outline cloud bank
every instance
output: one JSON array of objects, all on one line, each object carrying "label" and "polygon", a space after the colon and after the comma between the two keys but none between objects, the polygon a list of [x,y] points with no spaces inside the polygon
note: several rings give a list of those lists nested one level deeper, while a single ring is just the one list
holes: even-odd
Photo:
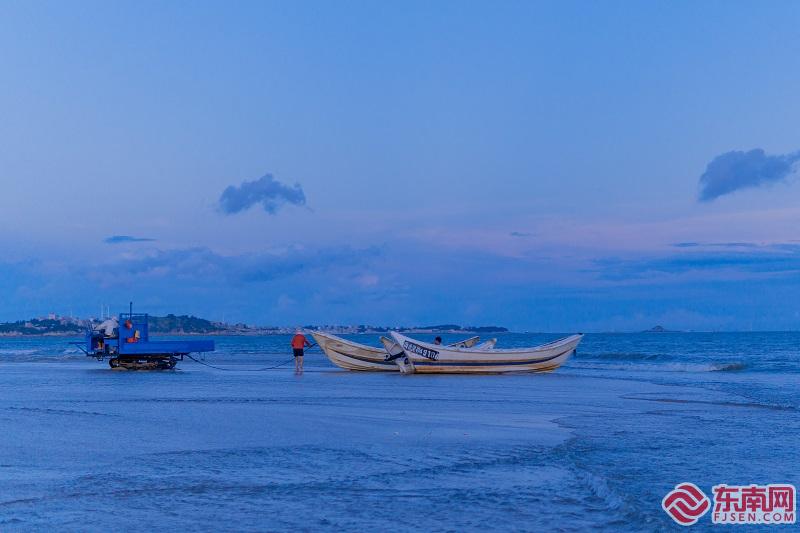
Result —
[{"label": "cloud bank", "polygon": [[520,330],[561,332],[617,329],[642,330],[660,322],[673,329],[797,329],[800,322],[795,303],[800,297],[800,243],[784,242],[766,245],[717,247],[743,243],[702,243],[655,253],[588,256],[582,260],[534,253],[513,258],[469,249],[443,250],[435,245],[404,242],[409,255],[427,259],[418,262],[396,261],[391,243],[381,248],[355,248],[344,246],[317,248],[296,247],[239,255],[225,255],[208,248],[161,249],[147,246],[140,254],[111,254],[88,266],[83,256],[10,262],[0,257],[0,319],[17,320],[50,312],[91,314],[102,300],[122,310],[133,297],[138,308],[155,314],[184,313],[215,319],[271,325],[343,323],[412,324],[433,322],[493,323]]},{"label": "cloud bank", "polygon": [[152,242],[156,240],[151,238],[146,238],[136,237],[125,235],[115,235],[104,239],[104,242],[108,244],[137,243],[135,242]]},{"label": "cloud bank", "polygon": [[258,204],[269,214],[275,214],[282,205],[289,204],[301,206],[306,204],[306,198],[302,187],[297,183],[292,186],[286,185],[274,179],[270,173],[256,180],[243,182],[240,186],[229,186],[223,192],[219,200],[219,210],[226,215],[234,214],[248,209]]},{"label": "cloud bank", "polygon": [[732,151],[719,155],[710,162],[699,180],[700,189],[699,201],[708,202],[722,196],[743,188],[758,187],[785,180],[794,172],[794,164],[800,160],[800,152],[781,155],[766,155],[763,149],[754,149],[746,152],[740,151]]},{"label": "cloud bank", "polygon": [[678,248],[696,248],[700,247],[711,248],[755,248],[759,246],[758,244],[750,242],[680,242],[678,243],[674,243],[670,246]]},{"label": "cloud bank", "polygon": [[249,254],[234,256],[224,256],[204,247],[150,251],[140,257],[122,259],[112,265],[102,265],[83,272],[97,275],[93,280],[101,281],[106,273],[111,275],[112,284],[118,284],[121,273],[127,281],[155,279],[179,280],[186,283],[193,282],[205,283],[228,282],[237,284],[270,282],[292,276],[302,272],[331,270],[353,268],[357,270],[381,255],[381,250],[375,247],[357,249],[346,245],[336,248],[312,249],[290,249],[280,253]]}]

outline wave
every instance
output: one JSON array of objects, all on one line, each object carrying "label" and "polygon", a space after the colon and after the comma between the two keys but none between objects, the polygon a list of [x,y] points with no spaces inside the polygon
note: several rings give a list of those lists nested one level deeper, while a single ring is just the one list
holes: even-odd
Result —
[{"label": "wave", "polygon": [[0,349],[0,356],[24,356],[36,354],[40,351],[36,349]]},{"label": "wave", "polygon": [[735,372],[742,371],[748,368],[747,364],[740,362],[735,363],[721,364],[714,365],[710,365],[713,367],[717,367],[710,371],[727,372]]},{"label": "wave", "polygon": [[[608,359],[613,360],[623,360],[646,361],[650,361],[664,359],[674,359],[675,355],[652,353],[630,352],[604,352],[589,355],[587,358],[604,360]],[[587,357],[587,355],[582,353],[579,351],[579,357]]]},{"label": "wave", "polygon": [[762,409],[784,411],[797,411],[798,407],[793,404],[784,402],[762,401],[741,401],[719,400],[702,400],[678,398],[666,398],[648,397],[636,394],[624,395],[621,397],[626,399],[666,403],[711,405],[727,407],[742,408]]},{"label": "wave", "polygon": [[689,360],[693,362],[698,362],[702,360],[714,359],[718,360],[728,357],[735,357],[742,354],[734,351],[726,352],[712,352],[688,353],[684,351],[668,352],[598,352],[592,353],[582,352],[579,350],[577,359],[606,361],[604,360],[619,361],[662,361],[685,362]]},{"label": "wave", "polygon": [[7,363],[51,362],[55,362],[82,359],[83,355],[79,350],[71,348],[61,349],[41,348],[43,349],[0,349],[0,361]]},{"label": "wave", "polygon": [[742,362],[718,363],[664,363],[660,364],[646,363],[630,363],[618,364],[600,363],[592,364],[591,362],[575,361],[571,366],[582,369],[603,370],[648,371],[669,372],[736,372],[743,371],[748,368],[747,364]]}]

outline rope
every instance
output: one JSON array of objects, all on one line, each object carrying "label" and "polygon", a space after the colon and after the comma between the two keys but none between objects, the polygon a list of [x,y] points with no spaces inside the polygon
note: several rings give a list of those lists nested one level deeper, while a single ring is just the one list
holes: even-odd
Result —
[{"label": "rope", "polygon": [[[247,371],[255,372],[266,371],[279,368],[290,363],[294,361],[294,356],[293,358],[273,366],[256,369],[241,369],[225,368],[216,366],[197,359],[190,354],[186,354],[186,357],[199,364],[215,369],[223,371],[234,371],[238,372]],[[308,348],[309,350],[318,345],[314,344]]]},{"label": "rope", "polygon": [[187,353],[186,357],[199,364],[215,369],[223,371],[235,371],[239,372],[244,371],[264,371],[278,368],[287,364],[293,361],[293,359],[288,360],[276,365],[270,367],[266,367],[257,369],[241,369],[225,368],[216,366],[197,359],[191,355]]}]

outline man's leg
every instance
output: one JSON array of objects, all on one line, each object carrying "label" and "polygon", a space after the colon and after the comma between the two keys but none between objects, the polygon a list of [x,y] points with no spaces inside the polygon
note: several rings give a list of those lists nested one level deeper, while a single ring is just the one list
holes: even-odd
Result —
[{"label": "man's leg", "polygon": [[301,372],[302,374],[303,368],[303,363],[304,357],[302,356],[300,356],[296,358],[298,362],[299,366],[299,372]]}]

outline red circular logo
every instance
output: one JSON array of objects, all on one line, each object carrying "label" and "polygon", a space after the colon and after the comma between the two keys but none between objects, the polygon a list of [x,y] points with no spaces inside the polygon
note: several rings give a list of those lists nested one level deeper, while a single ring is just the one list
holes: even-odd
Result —
[{"label": "red circular logo", "polygon": [[670,515],[676,523],[685,526],[690,526],[696,523],[710,508],[710,500],[697,486],[692,483],[681,483],[674,488],[674,490],[667,494],[662,501],[662,507],[666,513]]}]

